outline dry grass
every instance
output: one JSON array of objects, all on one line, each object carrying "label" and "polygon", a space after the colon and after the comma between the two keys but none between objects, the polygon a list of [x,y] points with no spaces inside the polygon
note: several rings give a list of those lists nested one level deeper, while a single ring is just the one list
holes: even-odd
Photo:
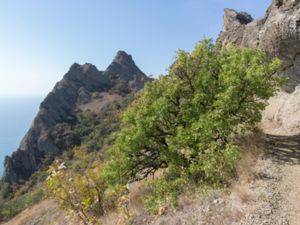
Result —
[{"label": "dry grass", "polygon": [[242,157],[237,166],[237,181],[233,182],[230,188],[232,198],[237,198],[243,205],[253,198],[251,193],[248,188],[248,184],[255,179],[255,173],[253,170],[258,159],[260,157],[265,153],[264,134],[258,130],[254,132],[249,134],[242,137],[238,139],[239,146],[241,147],[241,151]]},{"label": "dry grass", "polygon": [[[232,223],[240,220],[244,214],[243,208],[247,203],[253,199],[252,194],[248,187],[250,182],[255,179],[253,168],[254,168],[258,158],[264,153],[264,135],[258,131],[237,139],[238,143],[242,151],[242,158],[237,166],[237,178],[227,190],[216,190],[200,188],[191,184],[187,188],[185,194],[181,195],[178,202],[178,206],[175,211],[171,210],[167,213],[157,217],[148,217],[143,205],[142,196],[148,193],[144,181],[134,183],[130,185],[129,207],[130,211],[134,217],[136,216],[139,218],[136,224],[141,225],[147,223],[154,225],[166,224],[196,224],[201,220],[203,224],[208,224],[223,225]],[[117,210],[108,214],[101,218],[101,223],[108,225],[123,225],[124,221]],[[156,177],[161,175],[162,171],[156,175]]]},{"label": "dry grass", "polygon": [[[180,196],[177,209],[168,211],[167,213],[157,217],[149,217],[144,208],[142,198],[148,191],[145,185],[145,181],[135,182],[129,186],[130,191],[128,207],[133,217],[138,217],[135,224],[142,225],[146,224],[158,225],[163,224],[167,225],[176,224],[196,224],[201,221],[205,224],[210,224],[221,225],[230,224],[242,218],[245,212],[243,208],[248,202],[252,200],[252,194],[248,187],[249,187],[249,183],[255,179],[253,168],[254,168],[257,160],[264,152],[263,134],[256,132],[240,138],[239,137],[238,142],[242,150],[242,158],[237,167],[237,172],[238,176],[237,180],[233,182],[229,189],[223,190],[216,190],[201,188],[195,185],[191,184],[186,188],[186,193]],[[100,218],[101,224],[110,225],[123,225],[127,224],[123,215],[116,208]],[[154,177],[158,177],[162,175],[163,171],[159,171],[159,173]]]},{"label": "dry grass", "polygon": [[[237,172],[238,176],[236,181],[233,181],[229,189],[223,190],[214,190],[210,189],[204,190],[191,184],[187,188],[185,194],[181,195],[178,202],[178,206],[175,211],[171,210],[166,214],[154,218],[148,217],[145,211],[142,200],[142,196],[147,193],[147,189],[144,184],[144,182],[136,182],[130,185],[130,210],[134,216],[141,218],[137,224],[145,224],[144,220],[151,220],[150,224],[173,224],[178,222],[178,221],[190,223],[196,222],[200,220],[209,224],[217,224],[215,225],[229,224],[240,219],[243,215],[242,207],[254,198],[248,188],[249,183],[255,178],[253,169],[257,160],[264,152],[263,134],[257,131],[242,137],[237,140],[242,151],[242,158],[237,166]],[[112,225],[117,225],[122,224],[120,216],[117,212],[112,212],[102,219],[103,224]]]},{"label": "dry grass", "polygon": [[238,143],[241,149],[242,158],[241,159],[237,166],[238,181],[241,183],[248,183],[254,179],[254,174],[253,169],[257,159],[265,153],[264,136],[264,134],[257,130],[253,133],[251,133],[242,137],[238,139]]},{"label": "dry grass", "polygon": [[138,215],[144,212],[143,200],[142,198],[148,191],[146,187],[145,186],[145,182],[143,181],[138,181],[140,182],[136,182],[130,185],[129,190],[130,188],[130,192],[129,201],[130,209],[134,215]]},{"label": "dry grass", "polygon": [[[145,213],[145,209],[143,205],[143,202],[142,197],[146,194],[148,190],[145,186],[145,181],[138,181],[140,182],[135,182],[131,184],[130,183],[129,189],[130,191],[129,196],[129,200],[128,209],[133,218],[134,217],[139,216]],[[119,209],[114,209],[102,216],[99,220],[100,222],[101,220],[101,224],[110,225],[123,225],[128,224],[127,218],[124,217],[127,217],[118,210]]]},{"label": "dry grass", "polygon": [[252,195],[251,195],[249,190],[246,185],[240,183],[236,183],[231,186],[231,194],[236,196],[241,202],[245,204],[246,203],[253,199]]},{"label": "dry grass", "polygon": [[112,212],[110,212],[107,214],[101,217],[99,221],[102,222],[99,224],[112,225],[124,225],[119,222],[121,222],[120,220],[120,216],[118,212],[116,211]]}]

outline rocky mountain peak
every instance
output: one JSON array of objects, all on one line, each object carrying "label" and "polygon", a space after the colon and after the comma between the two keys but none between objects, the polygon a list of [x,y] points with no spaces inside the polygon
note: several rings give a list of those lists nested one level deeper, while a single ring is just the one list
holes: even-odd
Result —
[{"label": "rocky mountain peak", "polygon": [[72,74],[73,75],[81,73],[85,74],[92,71],[94,72],[98,71],[97,67],[90,63],[86,63],[82,65],[81,65],[77,63],[73,63],[65,77],[72,78]]},{"label": "rocky mountain peak", "polygon": [[251,15],[245,12],[238,12],[232,9],[228,9],[228,8],[224,10],[224,20],[223,31],[225,31],[225,32],[233,28],[234,27],[242,25],[245,25],[253,21],[253,19]]},{"label": "rocky mountain peak", "polygon": [[[144,87],[144,83],[151,80],[136,66],[131,56],[123,51],[119,51],[109,67],[104,71],[99,71],[94,65],[87,63],[82,65],[75,63],[72,65],[61,81],[59,81],[41,104],[39,111],[33,122],[32,126],[26,134],[17,150],[10,156],[6,156],[4,174],[1,180],[10,183],[22,183],[29,179],[32,174],[37,171],[46,156],[55,156],[61,154],[65,149],[58,145],[55,140],[59,137],[53,137],[57,125],[62,124],[66,124],[71,127],[77,123],[76,112],[79,104],[89,104],[92,99],[93,93],[105,96],[111,93],[115,93],[113,97],[109,97],[105,100],[107,104],[115,99],[123,99],[119,96],[123,96],[130,95]],[[92,107],[100,107],[98,104]]]},{"label": "rocky mountain peak", "polygon": [[139,79],[145,80],[146,78],[145,74],[137,67],[131,55],[128,54],[124,51],[118,51],[112,62],[104,72],[105,75],[109,77],[110,80],[121,80],[125,81],[136,80],[141,80]]},{"label": "rocky mountain peak", "polygon": [[87,73],[89,71],[98,71],[98,69],[93,64],[89,63],[86,63],[81,66],[82,68],[83,73]]},{"label": "rocky mountain peak", "polygon": [[134,60],[133,62],[132,56],[128,54],[124,51],[120,50],[120,52],[119,50],[113,60],[113,62],[118,64],[130,66],[135,65]]}]

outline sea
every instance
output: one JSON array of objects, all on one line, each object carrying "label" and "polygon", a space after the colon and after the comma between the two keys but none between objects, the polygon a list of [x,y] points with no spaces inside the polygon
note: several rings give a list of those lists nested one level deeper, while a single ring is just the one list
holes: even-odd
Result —
[{"label": "sea", "polygon": [[39,106],[44,96],[39,96],[37,97],[0,97],[0,178],[3,174],[4,164],[4,160],[6,155],[11,155],[13,151],[17,149],[22,139],[26,133],[29,129],[34,118],[38,111]]}]

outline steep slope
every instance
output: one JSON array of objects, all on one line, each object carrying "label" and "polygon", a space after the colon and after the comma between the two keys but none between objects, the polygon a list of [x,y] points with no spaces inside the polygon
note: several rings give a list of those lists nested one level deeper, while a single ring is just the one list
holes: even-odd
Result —
[{"label": "steep slope", "polygon": [[[110,110],[109,103],[116,101],[122,101],[124,95],[130,94],[143,88],[145,82],[150,80],[135,64],[131,56],[122,51],[119,51],[112,62],[105,71],[99,71],[94,65],[86,63],[85,65],[73,64],[61,81],[56,84],[54,88],[40,105],[40,109],[31,127],[23,139],[18,149],[11,156],[7,156],[5,160],[5,170],[1,181],[11,183],[22,183],[28,179],[39,167],[47,156],[48,157],[59,155],[64,151],[80,143],[79,138],[75,136],[69,137],[67,144],[60,145],[61,141],[53,140],[61,137],[56,129],[58,124],[65,124],[70,127],[77,123],[77,119],[76,114],[78,110],[88,111],[90,107],[98,112]],[[101,98],[95,102],[94,93],[102,94]],[[56,132],[56,136],[52,134]]]},{"label": "steep slope", "polygon": [[[251,162],[245,170],[253,176],[236,188],[228,189],[229,194],[214,190],[212,194],[202,200],[196,198],[192,201],[183,199],[176,211],[166,212],[162,208],[162,215],[155,217],[149,216],[143,212],[136,220],[134,224],[245,224],[276,224],[281,225],[286,224],[299,225],[300,208],[299,203],[300,199],[299,184],[300,175],[299,152],[300,147],[299,136],[290,136],[260,135],[259,139],[251,138],[252,143],[263,142],[268,154],[259,158],[257,162]],[[298,124],[300,120],[297,116],[300,112],[299,102],[300,72],[297,65],[300,51],[297,35],[297,16],[300,5],[299,1],[282,1],[273,1],[264,19],[254,21],[248,13],[239,13],[233,10],[225,10],[224,23],[224,29],[220,36],[218,41],[225,45],[229,42],[233,42],[242,47],[259,47],[270,53],[279,57],[283,60],[283,68],[280,74],[287,75],[291,78],[286,87],[276,96],[270,100],[270,105],[264,114],[264,119],[260,126],[267,132],[286,135],[300,132]],[[117,56],[111,65],[101,75],[107,78],[103,84],[102,89],[95,85],[95,89],[87,89],[88,84],[82,85],[76,89],[77,97],[67,114],[69,119],[57,120],[51,128],[51,134],[55,129],[56,125],[67,122],[71,127],[76,121],[76,111],[88,111],[98,114],[109,111],[111,101],[124,101],[122,93],[131,93],[143,87],[144,76],[133,76],[129,74],[139,74],[140,70],[134,67],[130,58],[121,52]],[[54,202],[45,201],[23,213],[7,224],[49,224],[57,209]],[[67,224],[64,212],[58,212],[56,224]],[[48,138],[59,151],[64,150],[52,138]],[[244,143],[248,151],[254,148],[248,143]],[[110,224],[117,224],[111,217]],[[96,93],[98,97],[92,97]],[[87,67],[78,65],[80,68]],[[42,207],[45,203],[47,207]]]},{"label": "steep slope", "polygon": [[225,45],[231,42],[241,47],[260,48],[272,55],[279,57],[283,62],[282,69],[279,74],[290,77],[288,83],[281,92],[270,100],[270,104],[264,113],[264,117],[261,126],[266,132],[276,134],[296,134],[300,132],[300,108],[299,104],[300,62],[300,2],[296,0],[273,0],[264,18],[253,21],[252,17],[248,14],[243,12],[239,12],[229,9],[225,9],[224,22],[223,30],[218,38],[218,42]]}]

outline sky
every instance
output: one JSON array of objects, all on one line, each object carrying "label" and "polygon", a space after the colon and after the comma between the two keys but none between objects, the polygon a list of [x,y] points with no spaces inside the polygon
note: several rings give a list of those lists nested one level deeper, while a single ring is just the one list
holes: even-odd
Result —
[{"label": "sky", "polygon": [[255,18],[263,17],[272,0],[150,0],[36,0],[0,0],[0,97],[37,96],[45,96],[63,76],[74,62],[82,64],[88,62],[96,65],[99,70],[104,70],[112,60],[118,50],[123,50],[132,55],[137,65],[147,74],[156,77],[161,74],[167,74],[167,67],[171,64],[178,49],[191,50],[196,42],[204,38],[216,38],[222,29],[224,8],[231,8],[249,13]]}]

